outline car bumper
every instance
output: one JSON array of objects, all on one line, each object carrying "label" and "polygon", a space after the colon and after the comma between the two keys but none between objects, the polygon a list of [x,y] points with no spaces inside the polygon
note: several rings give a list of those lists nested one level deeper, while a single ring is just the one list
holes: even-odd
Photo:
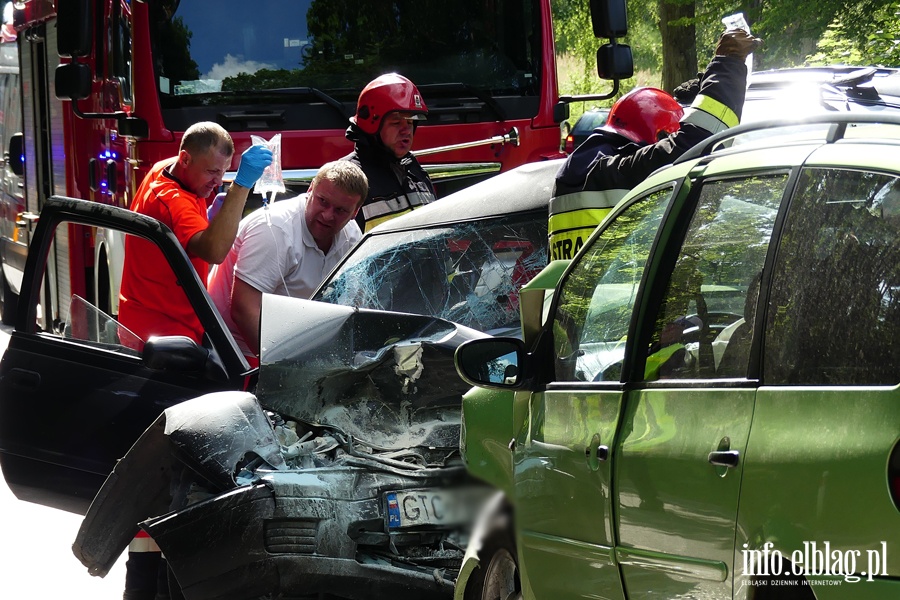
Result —
[{"label": "car bumper", "polygon": [[366,550],[382,542],[386,548],[389,534],[382,505],[383,491],[410,487],[410,481],[399,476],[361,471],[350,478],[346,469],[321,469],[314,473],[277,474],[268,481],[236,489],[141,524],[161,548],[187,600],[252,598],[279,593],[286,597],[324,592],[345,598],[451,598],[456,570],[417,566],[388,558],[388,553],[371,553]]}]

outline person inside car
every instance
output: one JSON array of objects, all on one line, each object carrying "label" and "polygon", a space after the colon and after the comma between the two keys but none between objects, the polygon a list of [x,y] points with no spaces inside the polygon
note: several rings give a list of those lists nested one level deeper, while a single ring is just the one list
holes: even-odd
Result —
[{"label": "person inside car", "polygon": [[273,293],[299,298],[309,298],[324,278],[358,241],[362,234],[354,220],[368,191],[367,177],[358,166],[348,161],[340,160],[324,164],[314,178],[307,193],[260,208],[241,220],[235,241],[225,260],[211,270],[208,282],[210,295],[252,367],[258,365],[260,312],[262,293]]},{"label": "person inside car", "polygon": [[550,260],[571,259],[610,209],[631,189],[658,168],[671,163],[703,139],[739,123],[746,90],[747,70],[744,60],[762,41],[741,30],[732,30],[724,33],[719,39],[714,56],[700,79],[698,93],[686,110],[668,93],[652,87],[638,88],[621,97],[612,107],[605,125],[596,129],[567,159],[557,174],[549,209]]},{"label": "person inside car", "polygon": [[368,178],[369,191],[362,208],[356,218],[359,228],[365,232],[382,222],[434,201],[435,193],[429,177],[411,152],[417,120],[425,119],[428,110],[417,87],[407,78],[396,73],[389,73],[378,77],[365,86],[359,96],[356,114],[346,132],[346,137],[355,143],[354,152],[343,158],[360,166]]}]

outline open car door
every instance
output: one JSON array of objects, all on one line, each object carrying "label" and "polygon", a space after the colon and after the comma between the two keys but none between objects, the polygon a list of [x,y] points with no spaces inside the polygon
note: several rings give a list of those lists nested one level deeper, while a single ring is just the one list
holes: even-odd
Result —
[{"label": "open car door", "polygon": [[[242,388],[249,368],[174,234],[158,221],[121,208],[55,196],[45,204],[29,250],[14,330],[0,365],[0,466],[11,490],[21,499],[83,514],[113,466],[166,407],[207,392]],[[54,298],[60,308],[57,320],[38,314],[39,299],[59,291],[46,274],[55,254],[69,251],[65,245],[54,241],[59,234],[93,236],[97,227],[138,235],[156,244],[171,266],[206,331],[202,347],[184,337],[163,337],[140,341],[81,297]]]}]

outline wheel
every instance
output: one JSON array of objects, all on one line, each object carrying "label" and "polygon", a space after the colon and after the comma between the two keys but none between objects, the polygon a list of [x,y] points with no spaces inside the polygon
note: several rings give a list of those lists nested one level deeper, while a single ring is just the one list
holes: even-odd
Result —
[{"label": "wheel", "polygon": [[521,587],[516,549],[510,528],[506,527],[494,531],[486,538],[480,553],[480,566],[472,574],[466,586],[464,596],[465,600],[513,600],[521,598]]},{"label": "wheel", "polygon": [[2,304],[0,304],[0,321],[3,325],[14,326],[15,319],[18,296],[14,294],[8,283],[2,273],[2,269],[0,269],[0,280],[2,280]]}]

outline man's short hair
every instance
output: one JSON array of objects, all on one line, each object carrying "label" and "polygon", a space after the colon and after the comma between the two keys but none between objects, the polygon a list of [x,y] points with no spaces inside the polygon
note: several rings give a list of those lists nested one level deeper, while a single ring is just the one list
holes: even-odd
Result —
[{"label": "man's short hair", "polygon": [[368,181],[366,175],[359,166],[352,162],[343,159],[330,162],[323,165],[318,171],[312,182],[312,186],[322,179],[326,179],[345,192],[352,195],[358,195],[360,198],[360,206],[366,198],[368,194]]},{"label": "man's short hair", "polygon": [[228,156],[234,155],[234,143],[229,133],[217,123],[207,121],[193,124],[184,132],[179,150],[185,150],[191,155],[204,153],[211,149],[215,149]]}]

